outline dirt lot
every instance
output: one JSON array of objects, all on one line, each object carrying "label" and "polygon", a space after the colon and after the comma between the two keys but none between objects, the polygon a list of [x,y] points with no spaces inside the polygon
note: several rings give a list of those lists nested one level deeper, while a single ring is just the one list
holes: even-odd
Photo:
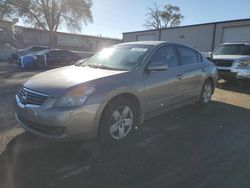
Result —
[{"label": "dirt lot", "polygon": [[15,65],[0,62],[0,96],[1,100],[0,127],[0,187],[6,188],[65,187],[172,187],[250,187],[250,86],[240,87],[223,82],[218,85],[210,105],[202,109],[196,106],[189,106],[147,121],[139,132],[137,137],[125,144],[111,151],[107,150],[101,150],[94,141],[90,142],[68,143],[56,142],[29,135],[17,127],[13,114],[13,97],[17,87],[36,72],[23,72],[17,69]]},{"label": "dirt lot", "polygon": [[15,64],[10,63],[0,62],[0,92],[1,90],[0,97],[1,97],[0,104],[1,105],[0,112],[0,131],[3,130],[8,129],[11,127],[16,126],[16,122],[14,121],[13,108],[14,95],[16,92],[18,87],[23,83],[29,78],[34,75],[38,73],[40,71],[23,71]]}]

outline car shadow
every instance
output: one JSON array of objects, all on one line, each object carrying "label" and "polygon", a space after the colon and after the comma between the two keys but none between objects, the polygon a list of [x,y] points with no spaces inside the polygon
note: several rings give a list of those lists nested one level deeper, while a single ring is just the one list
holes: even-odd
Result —
[{"label": "car shadow", "polygon": [[238,93],[247,94],[249,95],[250,93],[250,81],[246,82],[243,82],[240,84],[236,82],[232,82],[222,81],[218,83],[217,87],[224,90],[238,92]]},{"label": "car shadow", "polygon": [[[96,141],[83,142],[77,141],[66,142],[49,140],[23,133],[12,139],[7,148],[0,156],[0,187],[19,188],[71,187],[187,187],[197,187],[201,186],[206,187],[222,187],[227,185],[232,178],[238,174],[241,178],[238,183],[247,182],[249,176],[246,176],[246,181],[242,181],[242,174],[238,173],[238,168],[248,168],[245,164],[249,164],[250,160],[250,152],[245,148],[249,148],[250,144],[249,110],[235,106],[213,101],[208,107],[189,106],[154,118],[146,121],[142,127],[137,131],[136,135],[128,141],[114,147],[101,148]],[[235,167],[233,164],[238,164],[239,160],[244,161]],[[243,187],[249,187],[249,185],[243,185]]]}]

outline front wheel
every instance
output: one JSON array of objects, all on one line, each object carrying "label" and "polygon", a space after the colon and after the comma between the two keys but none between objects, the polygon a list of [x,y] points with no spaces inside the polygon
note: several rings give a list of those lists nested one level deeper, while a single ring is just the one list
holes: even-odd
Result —
[{"label": "front wheel", "polygon": [[208,80],[207,80],[203,86],[202,91],[200,97],[200,104],[205,105],[209,103],[211,99],[213,91],[213,86],[212,81]]},{"label": "front wheel", "polygon": [[99,134],[99,139],[102,144],[109,144],[111,145],[119,143],[131,136],[134,130],[138,115],[136,106],[128,99],[124,98],[120,98],[111,102],[107,107],[104,112],[100,123]]}]

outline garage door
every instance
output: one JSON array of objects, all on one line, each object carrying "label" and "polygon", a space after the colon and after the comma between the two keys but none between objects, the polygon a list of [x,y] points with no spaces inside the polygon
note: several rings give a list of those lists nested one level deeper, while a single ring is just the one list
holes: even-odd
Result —
[{"label": "garage door", "polygon": [[224,28],[223,33],[223,42],[227,42],[244,41],[250,41],[250,26],[242,26],[240,27],[230,27]]},{"label": "garage door", "polygon": [[148,34],[144,35],[137,35],[136,39],[138,40],[136,41],[154,41],[155,39],[155,34]]}]

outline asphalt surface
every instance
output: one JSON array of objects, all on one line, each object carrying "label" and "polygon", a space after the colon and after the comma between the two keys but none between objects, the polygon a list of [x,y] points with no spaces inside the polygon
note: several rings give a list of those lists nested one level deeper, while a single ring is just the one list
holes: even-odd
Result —
[{"label": "asphalt surface", "polygon": [[31,135],[18,128],[14,128],[0,132],[0,138],[6,138],[6,145],[0,152],[0,188],[68,188],[105,187],[109,188],[126,187],[170,187],[191,188],[195,187],[202,188],[218,187],[219,188],[250,187],[250,91],[248,85],[244,88],[228,84],[222,83],[216,91],[212,101],[208,106],[201,108],[195,105],[182,108],[146,121],[133,139],[114,148],[102,148],[94,141],[85,142],[81,141],[75,142],[57,142]]}]

